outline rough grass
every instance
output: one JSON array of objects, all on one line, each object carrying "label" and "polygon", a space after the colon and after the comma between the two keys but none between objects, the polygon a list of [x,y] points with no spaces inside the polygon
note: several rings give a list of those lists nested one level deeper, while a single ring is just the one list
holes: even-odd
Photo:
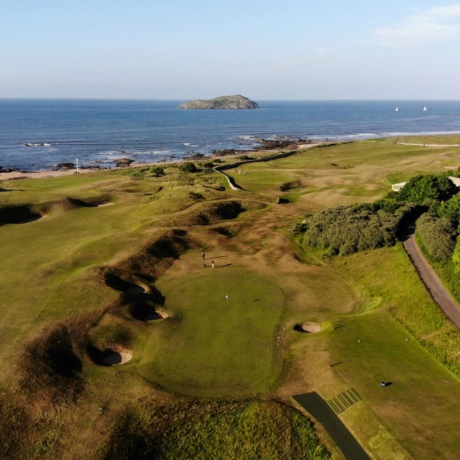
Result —
[{"label": "rough grass", "polygon": [[147,400],[142,402],[120,414],[108,443],[99,453],[98,458],[105,459],[150,458],[174,460],[180,458],[209,459],[280,459],[305,458],[316,460],[331,458],[329,454],[318,442],[310,423],[294,411],[272,402],[239,401],[231,402],[214,402],[182,401],[173,405],[158,406]]}]

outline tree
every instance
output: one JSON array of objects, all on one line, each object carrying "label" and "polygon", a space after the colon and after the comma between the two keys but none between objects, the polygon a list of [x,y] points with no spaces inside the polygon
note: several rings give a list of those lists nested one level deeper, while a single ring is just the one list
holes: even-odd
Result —
[{"label": "tree", "polygon": [[179,170],[180,172],[185,173],[190,173],[197,172],[198,170],[193,162],[185,162],[181,164],[180,163]]},{"label": "tree", "polygon": [[459,222],[460,220],[460,193],[457,193],[448,200],[440,204],[437,210],[440,217],[450,218]]},{"label": "tree", "polygon": [[431,258],[438,261],[447,260],[452,256],[455,247],[457,234],[455,226],[451,220],[446,218],[438,218],[428,214],[424,214],[417,220],[416,227],[416,233]]},{"label": "tree", "polygon": [[419,203],[423,203],[430,198],[438,201],[444,201],[449,199],[458,191],[456,186],[452,183],[446,175],[419,175],[410,179],[398,194],[398,200]]}]

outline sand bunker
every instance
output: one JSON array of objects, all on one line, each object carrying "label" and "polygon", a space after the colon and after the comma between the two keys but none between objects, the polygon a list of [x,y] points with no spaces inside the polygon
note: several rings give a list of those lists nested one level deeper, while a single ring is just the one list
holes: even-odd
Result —
[{"label": "sand bunker", "polygon": [[157,310],[154,306],[147,303],[139,303],[134,305],[133,305],[130,311],[132,317],[140,321],[151,321],[163,319],[169,317],[168,313],[162,310]]},{"label": "sand bunker", "polygon": [[144,318],[145,321],[157,320],[162,319],[169,317],[169,316],[166,312],[159,310],[155,310],[155,311],[151,313],[146,315]]},{"label": "sand bunker", "polygon": [[31,210],[28,206],[14,206],[12,207],[8,207],[0,210],[0,225],[9,224],[23,224],[33,222],[45,217],[46,217],[46,213]]},{"label": "sand bunker", "polygon": [[145,291],[145,289],[143,287],[136,285],[133,286],[128,288],[125,292],[129,295],[139,295],[144,293]]},{"label": "sand bunker", "polygon": [[131,351],[123,349],[119,351],[109,349],[104,351],[103,355],[101,360],[102,364],[109,365],[125,364],[131,360],[133,356]]},{"label": "sand bunker", "polygon": [[299,331],[297,332],[314,333],[319,332],[321,329],[320,325],[316,323],[312,322],[301,322],[303,323],[299,323],[294,326],[294,330]]},{"label": "sand bunker", "polygon": [[67,200],[73,205],[79,207],[89,207],[93,208],[106,206],[110,205],[114,204],[113,203],[106,199],[102,198],[96,198],[84,200],[77,198],[67,197]]}]

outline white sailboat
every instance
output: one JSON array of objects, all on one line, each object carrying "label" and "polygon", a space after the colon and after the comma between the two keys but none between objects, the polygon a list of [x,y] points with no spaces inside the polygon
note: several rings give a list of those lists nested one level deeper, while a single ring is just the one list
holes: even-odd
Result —
[{"label": "white sailboat", "polygon": [[395,109],[395,112],[398,112],[399,110],[399,109],[397,106]]},{"label": "white sailboat", "polygon": [[425,106],[424,105],[423,111],[427,111],[427,107]]}]

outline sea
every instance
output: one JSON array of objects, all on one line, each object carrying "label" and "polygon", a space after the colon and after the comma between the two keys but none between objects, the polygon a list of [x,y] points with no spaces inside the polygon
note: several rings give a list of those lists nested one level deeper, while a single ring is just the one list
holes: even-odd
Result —
[{"label": "sea", "polygon": [[230,149],[251,150],[258,144],[258,139],[281,139],[286,138],[312,140],[356,140],[422,134],[449,134],[460,133],[460,101],[257,101],[261,109],[251,110],[185,110],[177,108],[184,100],[90,100],[0,99],[0,167],[30,171],[50,170],[60,163],[77,163],[82,167],[114,167],[116,159],[129,158],[138,163],[178,161],[198,153],[210,155],[213,150]]}]

